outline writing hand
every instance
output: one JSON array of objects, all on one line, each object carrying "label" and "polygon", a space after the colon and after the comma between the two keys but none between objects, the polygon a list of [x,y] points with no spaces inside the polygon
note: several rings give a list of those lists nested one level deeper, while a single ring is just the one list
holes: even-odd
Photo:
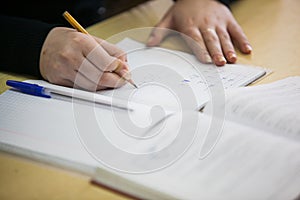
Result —
[{"label": "writing hand", "polygon": [[[242,29],[237,22],[228,8],[221,3],[214,0],[178,0],[168,11],[162,19],[153,30],[149,38],[147,45],[150,46],[156,46],[167,36],[169,32],[167,29],[172,29],[184,34],[185,35],[184,39],[195,55],[201,62],[206,63],[214,62],[216,65],[221,66],[226,64],[226,62],[235,63],[237,58],[233,43],[234,45],[235,43],[240,51],[247,54],[251,53],[252,49]],[[189,39],[185,36],[188,36],[193,39]]]},{"label": "writing hand", "polygon": [[40,72],[44,79],[45,79],[52,83],[60,85],[79,88],[92,91],[108,88],[114,88],[122,86],[126,83],[122,77],[129,77],[127,61],[125,53],[112,44],[93,36],[81,33],[73,29],[62,27],[56,27],[50,31],[42,47],[40,58]]}]

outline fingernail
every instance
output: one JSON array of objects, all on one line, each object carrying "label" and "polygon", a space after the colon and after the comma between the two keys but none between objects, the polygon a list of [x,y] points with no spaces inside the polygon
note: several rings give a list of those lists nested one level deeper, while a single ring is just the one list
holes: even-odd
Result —
[{"label": "fingernail", "polygon": [[208,63],[212,63],[212,61],[210,55],[206,54],[204,57],[205,62]]},{"label": "fingernail", "polygon": [[252,52],[252,48],[248,43],[245,47],[247,52],[248,53]]},{"label": "fingernail", "polygon": [[215,63],[218,65],[225,65],[226,63],[226,59],[221,55],[216,55],[214,60],[218,62]]},{"label": "fingernail", "polygon": [[128,63],[124,61],[120,60],[122,59],[117,59],[116,64],[117,62],[117,66],[114,71],[115,72],[119,73],[120,71],[124,69],[128,71],[129,69]]},{"label": "fingernail", "polygon": [[124,65],[122,67],[128,71],[129,69],[128,63],[126,61],[121,63]]},{"label": "fingernail", "polygon": [[148,45],[152,46],[154,42],[154,36],[150,36],[148,40],[147,45]]},{"label": "fingernail", "polygon": [[120,71],[120,76],[127,80],[131,79],[131,75],[129,71],[125,69],[124,69]]},{"label": "fingernail", "polygon": [[235,62],[237,59],[237,57],[235,53],[233,52],[229,52],[227,55],[229,61],[231,62]]}]

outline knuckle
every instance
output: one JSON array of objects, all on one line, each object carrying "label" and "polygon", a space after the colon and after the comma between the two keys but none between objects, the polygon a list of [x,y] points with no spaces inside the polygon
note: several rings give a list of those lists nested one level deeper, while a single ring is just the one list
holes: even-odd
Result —
[{"label": "knuckle", "polygon": [[203,41],[199,33],[197,33],[193,28],[189,28],[185,30],[184,33],[186,35],[194,41],[198,42],[202,42]]},{"label": "knuckle", "polygon": [[103,74],[100,78],[99,84],[100,86],[105,85],[107,85],[105,84],[109,81],[109,77],[105,74]]},{"label": "knuckle", "polygon": [[74,43],[79,45],[83,43],[87,40],[88,40],[88,36],[84,34],[80,33],[74,33],[74,35],[72,37],[72,42],[74,42]]},{"label": "knuckle", "polygon": [[195,36],[195,32],[193,28],[192,27],[188,27],[190,28],[185,28],[187,29],[183,30],[183,33],[191,37]]},{"label": "knuckle", "polygon": [[76,55],[72,49],[65,49],[59,52],[58,53],[58,60],[61,65],[68,66],[72,66],[72,67],[77,69],[82,63],[82,62],[78,56]]},{"label": "knuckle", "polygon": [[122,50],[118,48],[116,48],[115,53],[116,58],[117,57],[121,57],[126,55],[125,51]]},{"label": "knuckle", "polygon": [[227,40],[225,41],[230,40],[230,38],[227,32],[223,31],[219,31],[219,33],[218,34],[220,39],[223,40]]},{"label": "knuckle", "polygon": [[64,50],[59,52],[58,55],[60,60],[64,62],[69,62],[71,55],[72,55],[70,50],[66,49],[64,49]]},{"label": "knuckle", "polygon": [[212,34],[207,34],[205,38],[205,41],[208,43],[214,43],[218,42],[218,40],[216,36]]}]

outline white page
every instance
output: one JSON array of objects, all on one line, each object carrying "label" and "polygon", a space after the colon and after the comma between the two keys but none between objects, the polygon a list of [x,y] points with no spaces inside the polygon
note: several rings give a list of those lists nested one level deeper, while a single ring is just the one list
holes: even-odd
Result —
[{"label": "white page", "polygon": [[[300,194],[299,186],[300,182],[300,144],[280,137],[273,136],[262,131],[230,122],[226,122],[224,127],[222,136],[215,148],[209,156],[202,160],[199,159],[200,148],[203,138],[202,131],[208,128],[208,118],[205,116],[201,116],[198,137],[191,148],[184,155],[181,159],[170,166],[152,173],[132,175],[124,174],[120,173],[112,179],[106,178],[104,171],[99,169],[100,176],[96,175],[95,179],[105,183],[109,183],[110,186],[127,191],[132,191],[132,193],[142,198],[151,199],[159,199],[166,196],[156,197],[152,190],[158,190],[163,194],[169,194],[166,198],[185,199],[230,199],[235,200],[244,199],[269,200],[292,199]],[[147,191],[142,194],[138,191],[142,191],[149,186],[151,191]]]},{"label": "white page", "polygon": [[251,126],[255,126],[267,130],[272,133],[300,141],[300,89],[300,77],[296,76],[283,79],[272,83],[231,90],[227,91],[226,110],[227,115],[231,119]]},{"label": "white page", "polygon": [[13,91],[7,91],[0,95],[0,108],[1,112],[0,129],[0,137],[1,149],[28,157],[59,166],[66,167],[65,165],[72,169],[89,174],[92,174],[97,163],[84,149],[76,135],[75,127],[73,121],[73,115],[72,106],[69,102],[32,96]]},{"label": "white page", "polygon": [[[223,67],[217,67],[213,65],[203,64],[198,61],[193,55],[184,52],[171,50],[157,47],[152,48],[148,48],[143,44],[126,37],[125,39],[118,43],[117,46],[124,50],[127,55],[129,65],[131,69],[132,78],[136,84],[141,87],[136,91],[132,86],[128,84],[124,87],[115,90],[105,91],[100,91],[99,94],[112,95],[119,98],[127,99],[130,97],[132,101],[143,103],[150,105],[161,105],[167,107],[172,107],[176,108],[180,107],[180,92],[192,89],[192,94],[184,94],[196,99],[196,106],[192,105],[187,109],[193,109],[200,108],[210,100],[210,91],[218,81],[224,85],[224,89],[245,86],[264,75],[266,71],[263,68],[236,64],[232,65],[228,64]],[[186,100],[189,98],[182,98]]]},{"label": "white page", "polygon": [[[133,146],[136,142],[135,138],[129,137],[121,131],[122,120],[131,120],[131,126],[141,128],[133,134],[140,138],[147,133],[148,128],[156,124],[166,116],[172,113],[154,113],[149,106],[139,106],[137,110],[131,111],[116,109],[106,106],[95,105],[91,102],[77,100],[63,99],[63,100],[52,98],[50,99],[24,94],[17,91],[9,90],[0,95],[0,109],[2,117],[0,121],[0,138],[1,148],[8,151],[17,153],[28,157],[32,156],[51,164],[57,164],[61,165],[71,163],[69,166],[72,170],[74,168],[84,173],[88,173],[85,171],[88,167],[89,173],[99,164],[88,152],[85,148],[84,136],[89,136],[92,132],[102,131],[106,139],[113,142],[116,147],[129,151],[134,151]],[[142,147],[147,148],[156,142],[160,137],[146,140],[142,140]],[[101,145],[103,141],[95,139],[96,145]],[[81,125],[87,126],[82,130]],[[51,155],[43,157],[38,155],[47,155]]]},{"label": "white page", "polygon": [[[251,199],[290,199],[296,196],[299,191],[300,178],[299,174],[300,170],[299,143],[262,133],[254,129],[246,128],[236,124],[226,123],[222,137],[212,154],[206,159],[199,161],[198,157],[203,137],[202,131],[208,128],[207,117],[200,116],[200,125],[197,139],[187,153],[178,161],[169,167],[147,175],[128,175],[118,172],[118,174],[127,179],[159,191],[167,196],[172,196],[180,199],[211,198],[220,197],[228,199],[240,199],[244,197],[254,197]],[[79,124],[76,124],[76,120],[83,120],[83,125],[91,121],[94,116],[87,115],[86,111],[94,111],[97,120],[103,123],[101,127],[110,128],[104,124],[109,124],[114,120],[111,112],[106,109],[92,109],[85,104],[81,104],[77,107],[66,101],[36,97],[12,91],[8,91],[0,96],[0,110],[4,117],[0,122],[0,140],[2,149],[9,145],[13,147],[15,152],[23,155],[27,153],[29,157],[38,158],[43,161],[56,165],[68,165],[68,161],[73,162],[67,166],[71,169],[78,168],[84,173],[97,167],[113,172],[94,159],[92,155],[88,153],[78,136]],[[158,141],[156,139],[138,143],[124,135],[117,134],[117,130],[106,136],[128,151],[143,150],[143,145],[149,146],[153,145],[157,148],[166,144],[167,140]],[[130,185],[119,185],[127,192]],[[86,133],[94,131],[92,127],[86,127]],[[177,129],[175,125],[177,118],[169,126]],[[101,141],[94,142],[101,146]],[[73,119],[79,115],[83,118]],[[77,166],[88,166],[83,169]],[[118,127],[112,127],[115,131]],[[188,132],[190,127],[186,127]],[[117,182],[114,186],[118,186]]]}]

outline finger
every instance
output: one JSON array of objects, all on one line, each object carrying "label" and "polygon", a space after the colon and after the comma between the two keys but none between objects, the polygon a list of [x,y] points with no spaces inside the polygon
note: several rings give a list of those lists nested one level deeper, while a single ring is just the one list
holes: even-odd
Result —
[{"label": "finger", "polygon": [[147,46],[151,47],[159,45],[166,36],[170,33],[171,25],[171,15],[167,14],[165,18],[164,18],[153,28],[146,44]]},{"label": "finger", "polygon": [[222,66],[226,64],[226,59],[224,58],[220,43],[218,36],[215,30],[216,29],[210,28],[206,28],[208,29],[200,30],[204,40],[207,48],[212,58],[214,63],[218,66]]},{"label": "finger", "polygon": [[[126,53],[122,50],[118,48],[114,45],[104,40],[95,37],[95,38],[101,45],[110,55],[118,58],[117,65],[118,65],[114,70],[110,71],[113,72],[117,73],[120,76],[127,80],[131,79],[131,75],[129,71],[129,67],[127,61],[127,57]],[[113,67],[114,69],[114,66]]]},{"label": "finger", "polygon": [[181,35],[189,47],[190,47],[194,54],[201,62],[206,63],[211,63],[212,61],[210,56],[208,52],[201,34],[198,28],[194,27],[196,28],[192,28],[182,31],[183,35],[182,33]]},{"label": "finger", "polygon": [[93,36],[89,35],[87,35],[82,42],[83,42],[83,56],[87,58],[92,64],[96,66],[99,70],[104,71],[112,72],[116,70],[117,68],[121,66],[121,68],[117,72],[121,77],[126,74],[127,74],[126,69],[128,72],[128,65],[122,64],[121,60],[108,54],[108,52],[95,40]]},{"label": "finger", "polygon": [[114,71],[119,65],[121,61],[117,58],[110,55],[108,53],[105,49],[103,49],[101,45],[97,44],[97,46],[85,56],[89,61],[102,71]]},{"label": "finger", "polygon": [[99,81],[104,72],[100,70],[87,59],[84,59],[78,70],[78,72],[84,76],[88,79],[95,84],[98,84]]},{"label": "finger", "polygon": [[92,82],[92,81],[85,76],[79,72],[75,72],[75,70],[72,74],[73,76],[72,80],[74,84],[74,88],[78,88],[81,89],[95,92],[96,91],[104,88],[106,88],[97,83]]},{"label": "finger", "polygon": [[223,52],[226,58],[229,63],[235,63],[237,59],[237,58],[231,39],[229,34],[226,30],[219,28],[221,29],[217,29],[217,34],[219,38]]},{"label": "finger", "polygon": [[107,42],[107,41],[97,37],[94,37],[94,38],[108,53],[110,55],[114,57],[116,57],[125,62],[127,62],[127,55],[123,50],[119,48],[115,45],[111,43]]},{"label": "finger", "polygon": [[110,88],[117,88],[122,86],[126,84],[126,83],[125,79],[121,78],[118,74],[115,73],[105,72],[101,77],[99,84],[99,85]]},{"label": "finger", "polygon": [[[107,74],[113,74],[115,75],[111,77],[113,78],[116,77],[111,81],[104,81],[110,83],[103,86],[109,87],[113,87],[112,88],[116,87],[120,87],[122,85],[119,81],[116,85],[116,78],[118,77],[119,80],[122,76],[122,80],[124,81],[124,79],[130,79],[130,75],[128,70],[129,68],[127,63],[122,61],[121,60],[114,57],[108,55],[111,59],[111,63],[105,63],[105,65],[101,64],[103,63],[101,62],[105,62],[104,59],[108,59],[108,57],[103,58],[103,60],[101,61],[99,57],[99,51],[96,50],[92,52],[97,52],[89,54],[88,59],[94,66],[107,66],[103,68],[105,70],[99,69],[104,72],[110,72]],[[105,73],[101,75],[101,78],[106,74],[108,73]],[[103,48],[98,48],[101,49]]]},{"label": "finger", "polygon": [[55,82],[49,81],[49,82],[54,84],[63,86],[70,87],[72,88],[74,85],[73,81],[71,81],[67,79],[60,79]]},{"label": "finger", "polygon": [[93,37],[93,36],[80,33],[78,34],[82,34],[76,38],[77,42],[80,43],[82,52],[84,57],[85,57],[102,71],[112,71],[118,67],[119,63],[119,62],[117,58],[109,55],[107,51],[100,45],[98,43]]},{"label": "finger", "polygon": [[127,80],[131,79],[131,74],[129,70],[129,67],[127,62],[120,61],[119,64],[119,65],[113,72],[117,73],[120,77],[125,78]]},{"label": "finger", "polygon": [[228,27],[228,31],[234,41],[236,41],[237,45],[241,52],[248,54],[252,52],[252,48],[248,40],[241,27],[236,23],[231,23]]}]

